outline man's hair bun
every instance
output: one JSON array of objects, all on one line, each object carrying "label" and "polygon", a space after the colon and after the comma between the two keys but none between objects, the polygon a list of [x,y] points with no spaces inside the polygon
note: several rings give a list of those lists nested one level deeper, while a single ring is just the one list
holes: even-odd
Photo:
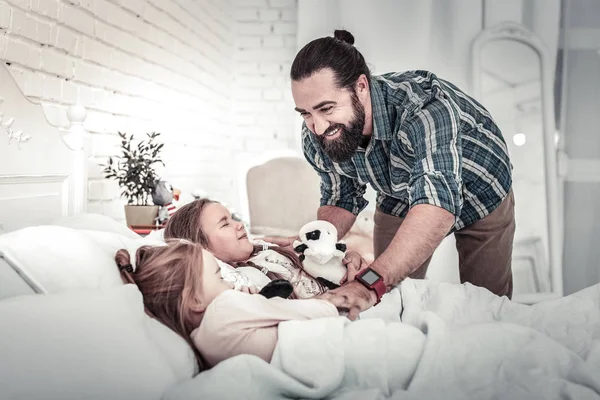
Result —
[{"label": "man's hair bun", "polygon": [[354,44],[354,36],[349,32],[345,30],[335,30],[334,33],[334,37],[337,39],[352,45]]}]

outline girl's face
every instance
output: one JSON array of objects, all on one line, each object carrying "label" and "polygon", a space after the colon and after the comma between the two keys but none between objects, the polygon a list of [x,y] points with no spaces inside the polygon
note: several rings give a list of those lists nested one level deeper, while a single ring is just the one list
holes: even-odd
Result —
[{"label": "girl's face", "polygon": [[220,268],[212,254],[206,250],[202,250],[202,293],[199,294],[200,302],[203,306],[204,309],[219,295],[226,290],[235,288],[233,284],[223,280]]},{"label": "girl's face", "polygon": [[253,251],[253,246],[248,239],[244,226],[241,222],[233,220],[229,211],[223,205],[216,203],[212,203],[205,206],[200,217],[200,228],[204,233],[208,240],[208,250],[217,258],[226,263],[246,261],[250,258]]}]

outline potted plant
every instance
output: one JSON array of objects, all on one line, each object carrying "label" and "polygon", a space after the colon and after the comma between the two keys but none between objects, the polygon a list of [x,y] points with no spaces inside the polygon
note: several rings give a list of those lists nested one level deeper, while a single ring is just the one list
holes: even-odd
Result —
[{"label": "potted plant", "polygon": [[154,132],[146,134],[149,139],[134,143],[133,135],[128,136],[124,133],[118,132],[121,142],[121,155],[109,158],[107,163],[102,165],[105,178],[116,180],[121,190],[121,195],[126,198],[125,213],[128,226],[139,225],[153,225],[158,214],[159,207],[151,203],[151,194],[159,179],[155,169],[157,164],[165,165],[160,156],[164,144],[155,142],[161,134]]}]

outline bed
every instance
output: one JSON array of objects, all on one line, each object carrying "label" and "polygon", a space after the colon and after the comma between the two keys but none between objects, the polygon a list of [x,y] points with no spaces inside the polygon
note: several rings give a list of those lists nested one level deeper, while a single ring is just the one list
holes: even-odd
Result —
[{"label": "bed", "polygon": [[82,126],[84,111],[73,107],[70,112],[71,128],[62,130],[47,124],[40,106],[26,100],[4,66],[0,66],[0,112],[12,131],[24,140],[7,142],[8,133],[0,129],[0,219],[4,228],[0,242],[0,399],[142,399],[147,400],[324,398],[340,400],[469,398],[473,399],[554,398],[600,399],[600,285],[559,300],[528,306],[509,302],[474,286],[407,280],[387,294],[381,304],[362,314],[359,321],[352,323],[343,317],[306,321],[291,321],[280,324],[278,345],[271,364],[251,355],[236,356],[199,375],[192,351],[182,338],[145,314],[141,296],[135,285],[123,285],[113,259],[116,249],[125,248],[133,253],[141,245],[154,243],[109,218],[85,213],[85,151]]}]

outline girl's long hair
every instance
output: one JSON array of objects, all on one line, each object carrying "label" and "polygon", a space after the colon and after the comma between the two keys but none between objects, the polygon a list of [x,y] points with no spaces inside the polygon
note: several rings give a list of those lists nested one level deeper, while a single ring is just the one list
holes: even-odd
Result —
[{"label": "girl's long hair", "polygon": [[189,335],[196,327],[192,321],[192,312],[190,305],[197,301],[196,294],[202,292],[201,278],[202,274],[202,249],[200,245],[182,241],[169,241],[166,246],[142,246],[135,253],[135,270],[132,265],[130,253],[124,249],[119,250],[115,256],[115,261],[119,269],[124,283],[136,284],[142,294],[145,309],[148,314],[162,323],[178,334],[190,345],[194,352],[201,371],[205,369],[206,364]]},{"label": "girl's long hair", "polygon": [[[217,202],[206,198],[202,198],[187,204],[178,209],[169,219],[166,225],[164,233],[165,239],[185,239],[199,244],[205,248],[210,250],[209,240],[205,233],[201,227],[201,217],[204,207]],[[289,259],[295,268],[303,271],[303,267],[298,255],[292,250],[276,246],[268,246],[267,249],[272,250]],[[259,269],[263,269],[248,260],[240,260],[229,264],[235,268],[245,266],[250,266]],[[266,275],[272,280],[277,279],[286,279],[279,274],[269,271]],[[253,253],[248,257],[250,258],[265,249],[260,245],[255,245]]]}]

